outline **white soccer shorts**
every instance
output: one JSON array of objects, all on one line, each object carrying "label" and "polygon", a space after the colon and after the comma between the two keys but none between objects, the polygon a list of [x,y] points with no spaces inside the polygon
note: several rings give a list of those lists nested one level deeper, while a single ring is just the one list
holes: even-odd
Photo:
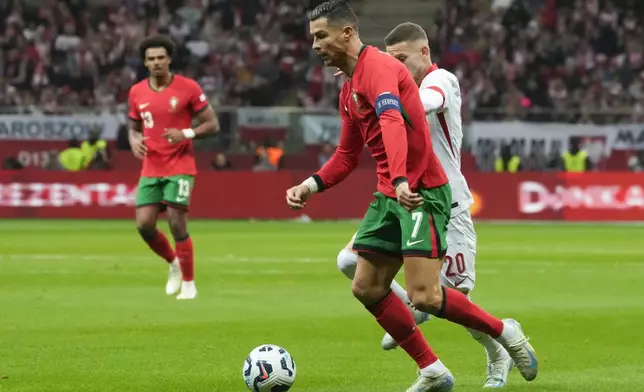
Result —
[{"label": "white soccer shorts", "polygon": [[448,247],[441,273],[441,281],[443,285],[462,291],[473,291],[475,283],[475,269],[476,247],[477,239],[471,215],[468,209],[451,218],[448,225],[447,238]]}]

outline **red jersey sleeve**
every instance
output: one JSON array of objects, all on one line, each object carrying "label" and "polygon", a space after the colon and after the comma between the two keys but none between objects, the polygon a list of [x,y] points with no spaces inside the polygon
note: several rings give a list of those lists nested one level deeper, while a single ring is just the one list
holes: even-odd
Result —
[{"label": "red jersey sleeve", "polygon": [[344,180],[357,166],[364,146],[364,142],[361,132],[355,125],[347,113],[346,108],[341,99],[340,106],[340,116],[342,122],[339,143],[334,154],[313,177],[317,183],[319,191],[330,188]]},{"label": "red jersey sleeve", "polygon": [[128,94],[128,117],[132,120],[137,121],[141,121],[142,119],[136,106],[136,103],[134,97],[134,88],[131,88]]},{"label": "red jersey sleeve", "polygon": [[191,80],[190,105],[193,113],[197,113],[203,110],[208,107],[208,103],[206,95],[203,92],[199,84],[195,81]]},{"label": "red jersey sleeve", "polygon": [[373,106],[379,119],[379,123],[382,135],[382,139],[387,157],[390,178],[395,188],[399,183],[407,181],[407,175],[406,166],[408,145],[407,144],[407,132],[402,113],[398,83],[399,71],[374,62],[370,64],[363,75],[364,90],[368,99]]}]

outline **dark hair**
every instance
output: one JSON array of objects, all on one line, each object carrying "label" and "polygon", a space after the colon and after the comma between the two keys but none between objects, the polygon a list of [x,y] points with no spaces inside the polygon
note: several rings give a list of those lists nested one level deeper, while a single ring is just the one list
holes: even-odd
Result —
[{"label": "dark hair", "polygon": [[405,22],[397,26],[386,36],[385,41],[385,45],[388,46],[394,45],[402,42],[424,40],[429,40],[425,31],[420,25],[413,23],[409,22]]},{"label": "dark hair", "polygon": [[148,37],[140,44],[139,49],[139,53],[142,59],[145,59],[146,55],[146,51],[151,48],[165,48],[168,57],[172,58],[175,50],[175,45],[173,41],[168,37],[160,35],[156,36]]},{"label": "dark hair", "polygon": [[343,0],[331,0],[323,3],[318,6],[312,11],[309,14],[309,20],[314,21],[323,18],[327,18],[328,22],[335,25],[342,23],[351,25],[358,31],[358,19],[353,9],[347,1]]}]

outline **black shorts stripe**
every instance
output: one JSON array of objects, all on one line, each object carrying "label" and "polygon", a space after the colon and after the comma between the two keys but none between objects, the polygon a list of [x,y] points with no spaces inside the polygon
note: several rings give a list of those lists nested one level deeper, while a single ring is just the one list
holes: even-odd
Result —
[{"label": "black shorts stripe", "polygon": [[195,115],[199,114],[209,108],[211,106],[208,104],[207,103],[204,107],[194,112]]},{"label": "black shorts stripe", "polygon": [[402,253],[403,257],[422,257],[432,259],[441,259],[446,256],[446,251],[438,249],[435,253],[435,251],[409,250],[403,250]]},{"label": "black shorts stripe", "polygon": [[159,206],[161,205],[161,202],[156,202],[158,203],[149,203],[139,204],[134,207],[137,208],[148,206],[154,205]]},{"label": "black shorts stripe", "polygon": [[354,243],[353,250],[360,254],[361,252],[368,253],[374,253],[397,258],[401,258],[401,253],[393,252],[374,246],[358,244]]},{"label": "black shorts stripe", "polygon": [[[443,257],[445,253],[443,250],[442,246],[440,233],[438,232],[433,215],[431,215],[430,223],[431,227],[432,226],[430,230],[431,230],[435,233],[436,239],[436,248],[435,253],[433,252],[436,256],[438,258],[439,258]],[[440,255],[442,254],[443,256]],[[431,210],[430,213],[431,214]]]}]

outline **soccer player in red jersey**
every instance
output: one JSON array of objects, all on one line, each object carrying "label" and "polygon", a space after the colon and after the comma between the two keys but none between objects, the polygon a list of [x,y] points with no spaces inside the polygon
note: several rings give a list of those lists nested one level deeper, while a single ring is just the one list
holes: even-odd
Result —
[{"label": "soccer player in red jersey", "polygon": [[[197,294],[194,278],[194,258],[193,245],[187,229],[187,213],[196,170],[192,139],[209,135],[219,130],[219,125],[216,115],[196,81],[170,72],[170,66],[175,47],[171,40],[163,36],[146,38],[140,45],[140,54],[150,74],[149,78],[132,86],[129,93],[129,139],[134,156],[143,160],[143,164],[136,199],[136,222],[139,233],[152,250],[169,264],[169,274],[165,292],[171,296],[182,290],[176,299],[194,299]],[[159,214],[166,211],[171,232],[175,242],[174,250],[165,235],[156,228]],[[192,129],[193,116],[197,117],[200,125]]]},{"label": "soccer player in red jersey", "polygon": [[461,292],[440,285],[440,273],[447,246],[446,237],[452,199],[447,177],[434,152],[418,88],[411,74],[400,61],[374,47],[364,46],[359,38],[357,17],[346,1],[335,0],[322,3],[310,14],[310,32],[314,39],[313,47],[327,66],[338,67],[348,78],[340,94],[340,111],[342,126],[339,145],[333,157],[315,174],[299,185],[287,190],[286,199],[291,208],[302,209],[312,194],[330,188],[345,179],[357,166],[364,144],[368,146],[377,164],[378,183],[374,201],[369,206],[356,235],[353,248],[360,254],[352,286],[353,295],[371,312],[378,322],[418,364],[421,374],[407,392],[447,392],[453,389],[454,379],[450,372],[432,351],[420,330],[416,328],[413,316],[405,304],[390,290],[391,282],[403,264],[409,297],[414,306],[420,310],[487,334],[498,340],[516,359],[529,364],[533,372],[527,378],[536,378],[537,366],[534,353],[520,329],[488,314]]}]

